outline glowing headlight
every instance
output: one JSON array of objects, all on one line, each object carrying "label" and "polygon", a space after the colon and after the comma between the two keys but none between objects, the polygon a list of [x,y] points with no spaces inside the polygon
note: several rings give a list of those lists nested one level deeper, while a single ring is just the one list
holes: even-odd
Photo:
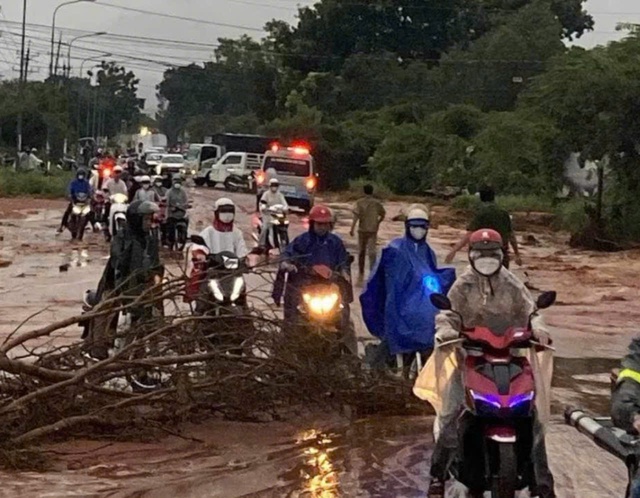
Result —
[{"label": "glowing headlight", "polygon": [[79,205],[76,206],[74,206],[72,210],[73,214],[78,215],[82,214],[83,206]]},{"label": "glowing headlight", "polygon": [[85,216],[89,214],[91,210],[91,207],[89,205],[85,205],[82,209],[81,211],[84,216],[85,214]]},{"label": "glowing headlight", "polygon": [[323,315],[330,313],[338,303],[339,297],[338,293],[334,292],[333,293],[322,295],[303,294],[303,300],[312,314]]},{"label": "glowing headlight", "polygon": [[239,298],[241,293],[244,288],[245,284],[244,279],[241,277],[236,277],[234,281],[233,289],[230,298],[232,302],[234,302]]},{"label": "glowing headlight", "polygon": [[219,284],[217,280],[209,280],[208,285],[209,289],[217,300],[220,301],[224,301],[224,296],[220,288]]}]

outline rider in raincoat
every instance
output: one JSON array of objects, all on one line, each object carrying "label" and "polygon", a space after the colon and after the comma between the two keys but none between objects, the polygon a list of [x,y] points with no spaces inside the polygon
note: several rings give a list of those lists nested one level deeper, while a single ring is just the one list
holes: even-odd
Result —
[{"label": "rider in raincoat", "polygon": [[435,254],[426,241],[429,225],[428,209],[421,205],[412,205],[408,211],[405,236],[394,240],[382,251],[381,257],[360,299],[364,321],[370,332],[383,341],[383,348],[393,355],[426,351],[433,348],[435,328],[434,320],[437,311],[428,298],[433,293],[447,293],[456,278],[454,268],[438,269]]},{"label": "rider in raincoat", "polygon": [[[471,235],[469,255],[471,265],[457,280],[448,294],[453,309],[461,313],[465,327],[474,327],[496,322],[518,325],[527,324],[531,315],[532,336],[541,343],[548,345],[550,338],[541,317],[535,313],[536,304],[528,289],[508,270],[502,266],[502,239],[499,233],[490,229],[481,229]],[[432,403],[438,415],[434,428],[437,440],[432,459],[430,488],[428,498],[440,498],[444,497],[444,484],[448,476],[449,467],[456,455],[458,443],[458,420],[461,408],[464,404],[464,390],[461,372],[451,357],[451,352],[455,353],[455,348],[438,347],[416,381],[414,392],[417,396]],[[555,498],[553,477],[548,467],[542,422],[548,419],[548,393],[550,389],[550,367],[546,376],[536,374],[537,416],[534,426],[534,444],[532,452],[536,488],[530,495],[545,498]],[[459,338],[462,324],[458,315],[452,312],[441,312],[436,317],[436,345]],[[534,365],[532,359],[532,366],[536,373],[543,369],[538,365]]]}]

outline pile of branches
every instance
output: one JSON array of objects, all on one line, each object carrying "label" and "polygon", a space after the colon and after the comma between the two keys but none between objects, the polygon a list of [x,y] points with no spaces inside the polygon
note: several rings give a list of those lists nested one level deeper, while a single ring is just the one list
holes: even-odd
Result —
[{"label": "pile of branches", "polygon": [[[357,414],[385,411],[402,412],[412,402],[411,386],[370,373],[356,356],[327,354],[327,346],[337,337],[283,328],[282,320],[261,297],[261,290],[255,290],[249,297],[250,307],[230,324],[228,318],[216,316],[197,316],[183,299],[184,277],[178,277],[158,285],[132,301],[125,303],[117,299],[107,300],[92,310],[42,328],[20,333],[25,323],[0,346],[0,448],[21,448],[43,438],[124,433],[136,428],[154,426],[169,427],[194,417],[215,413],[230,419],[249,420],[284,417],[297,407],[315,405],[325,408],[330,404],[337,408],[348,406]],[[94,330],[113,322],[115,316],[124,316],[141,309],[152,310],[132,326],[120,327],[113,334],[92,334],[87,340],[80,339],[82,324],[91,323]],[[97,356],[94,350],[104,347],[107,340],[109,353]],[[270,274],[265,271],[260,277],[268,279]]]}]

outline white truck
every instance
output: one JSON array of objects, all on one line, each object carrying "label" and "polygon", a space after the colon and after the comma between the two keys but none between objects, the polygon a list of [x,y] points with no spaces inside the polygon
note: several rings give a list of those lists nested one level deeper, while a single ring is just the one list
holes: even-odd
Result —
[{"label": "white truck", "polygon": [[201,168],[197,173],[194,179],[196,185],[214,187],[219,184],[223,184],[226,190],[233,191],[243,190],[250,191],[255,191],[255,173],[259,171],[263,162],[264,154],[258,154],[242,152],[229,152],[216,161],[212,159],[202,163]]}]

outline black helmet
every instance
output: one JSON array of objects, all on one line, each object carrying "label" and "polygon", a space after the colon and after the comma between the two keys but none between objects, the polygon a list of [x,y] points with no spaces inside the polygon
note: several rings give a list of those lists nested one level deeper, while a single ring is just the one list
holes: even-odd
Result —
[{"label": "black helmet", "polygon": [[87,177],[87,171],[83,168],[79,168],[76,172],[76,178],[79,178],[80,176]]},{"label": "black helmet", "polygon": [[145,232],[143,228],[143,219],[145,215],[151,215],[159,212],[159,206],[153,202],[147,201],[136,201],[131,204],[127,210],[126,216],[127,220],[127,225],[133,234],[143,235]]}]

